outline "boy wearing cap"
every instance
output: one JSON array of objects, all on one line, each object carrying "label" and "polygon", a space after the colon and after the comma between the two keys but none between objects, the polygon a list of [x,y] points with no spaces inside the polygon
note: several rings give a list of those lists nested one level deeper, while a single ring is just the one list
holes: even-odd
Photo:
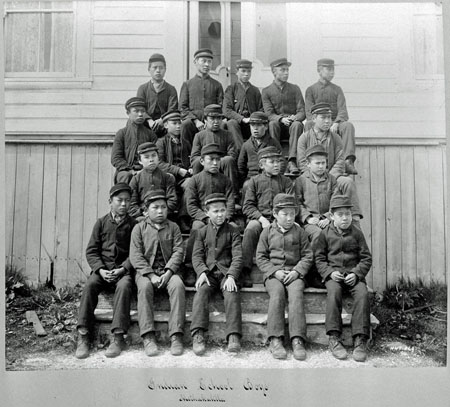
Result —
[{"label": "boy wearing cap", "polygon": [[96,221],[86,251],[86,259],[92,270],[84,288],[80,302],[77,328],[78,332],[78,339],[76,353],[76,357],[80,359],[89,357],[89,336],[94,325],[94,311],[97,305],[99,293],[104,290],[114,290],[113,318],[111,328],[113,337],[105,355],[109,357],[117,357],[126,346],[124,336],[127,332],[130,324],[130,306],[133,288],[133,275],[134,271],[129,259],[129,250],[131,233],[136,221],[127,214],[131,193],[129,185],[125,183],[119,183],[110,188],[110,212]]},{"label": "boy wearing cap", "polygon": [[345,161],[345,173],[352,175],[357,174],[354,164],[356,159],[355,154],[355,129],[352,123],[348,121],[349,118],[347,110],[345,97],[341,88],[331,82],[334,77],[335,67],[334,60],[327,58],[322,58],[317,61],[317,70],[319,74],[319,81],[307,88],[305,95],[306,117],[305,131],[308,131],[313,125],[311,109],[316,103],[323,102],[330,104],[332,112],[332,124],[329,130],[340,135],[343,142],[343,153]]},{"label": "boy wearing cap", "polygon": [[297,152],[298,165],[302,174],[308,170],[306,155],[306,150],[315,145],[321,144],[327,153],[327,169],[330,174],[336,177],[337,181],[337,189],[339,193],[349,197],[353,205],[352,209],[354,222],[358,222],[362,215],[355,183],[352,178],[344,175],[345,167],[342,140],[340,136],[330,130],[332,122],[332,112],[330,104],[321,102],[312,106],[311,110],[314,127],[302,134],[298,141]]},{"label": "boy wearing cap", "polygon": [[227,127],[233,137],[236,150],[239,151],[244,143],[244,137],[246,141],[250,136],[250,115],[254,112],[263,110],[261,95],[259,89],[250,83],[252,69],[252,65],[251,61],[243,59],[236,62],[237,76],[237,81],[233,84],[228,86],[225,92],[223,106],[223,112],[227,119]]},{"label": "boy wearing cap", "polygon": [[271,224],[262,231],[257,247],[256,258],[257,266],[264,275],[264,284],[270,298],[269,303],[267,322],[267,330],[270,343],[270,351],[275,359],[284,359],[288,356],[283,344],[285,328],[285,310],[286,296],[288,301],[288,312],[289,334],[295,359],[300,360],[306,359],[305,343],[306,339],[306,319],[303,301],[303,293],[305,286],[304,280],[313,262],[313,253],[306,233],[295,221],[297,206],[295,197],[291,195],[282,193],[275,196],[273,203],[273,215],[275,219]]},{"label": "boy wearing cap", "polygon": [[352,319],[351,324],[354,341],[353,359],[361,363],[367,359],[367,340],[370,334],[370,308],[365,277],[371,268],[372,258],[362,231],[352,225],[352,214],[351,210],[352,204],[348,197],[341,195],[336,195],[331,199],[330,208],[332,223],[322,230],[314,245],[315,263],[327,289],[326,322],[325,320],[326,331],[329,336],[329,347],[334,357],[344,360],[347,356],[347,352],[343,345],[340,337],[342,332],[342,298],[343,292],[350,292],[353,298]]},{"label": "boy wearing cap", "polygon": [[160,137],[165,134],[164,126],[162,116],[166,112],[178,109],[178,96],[175,88],[164,80],[166,69],[166,61],[163,55],[156,53],[149,57],[148,69],[151,79],[146,83],[139,86],[137,93],[137,97],[144,99],[146,103],[146,114],[145,118],[149,127]]},{"label": "boy wearing cap", "polygon": [[198,278],[195,284],[196,292],[193,302],[192,313],[191,333],[193,337],[193,350],[196,355],[202,355],[205,351],[205,345],[204,332],[208,330],[209,320],[209,299],[215,292],[220,291],[224,298],[226,318],[226,327],[225,332],[228,345],[228,352],[237,353],[241,350],[240,341],[242,334],[241,306],[238,282],[242,266],[242,253],[240,233],[237,227],[230,224],[226,218],[226,196],[221,193],[214,193],[207,196],[204,202],[205,212],[209,219],[208,224],[198,230],[194,245],[192,260],[193,266]]},{"label": "boy wearing cap", "polygon": [[142,169],[137,152],[138,146],[143,143],[148,142],[154,142],[158,139],[155,133],[144,125],[146,109],[146,103],[144,99],[133,97],[127,101],[125,105],[126,111],[129,117],[125,128],[120,129],[116,134],[112,147],[111,158],[111,163],[116,169],[114,178],[115,182],[122,182],[129,183],[133,175],[138,171]]},{"label": "boy wearing cap", "polygon": [[212,67],[213,55],[212,50],[205,48],[197,50],[194,54],[194,64],[197,71],[195,76],[189,80],[183,83],[180,93],[179,108],[182,115],[181,138],[192,144],[195,134],[199,131],[204,129],[204,108],[211,104],[217,104],[222,105],[223,99],[223,89],[221,83],[209,76],[209,73]]},{"label": "boy wearing cap", "polygon": [[130,185],[132,191],[129,214],[139,221],[145,214],[144,197],[148,191],[156,189],[162,189],[167,197],[167,206],[170,215],[176,211],[178,203],[175,188],[175,179],[172,174],[164,172],[158,167],[159,161],[158,150],[156,144],[152,143],[143,143],[138,148],[139,162],[144,168],[135,174],[131,180]]},{"label": "boy wearing cap", "polygon": [[259,165],[262,170],[261,174],[254,176],[248,182],[243,205],[243,213],[247,218],[248,222],[244,232],[243,241],[243,247],[244,263],[243,268],[244,286],[252,286],[250,274],[253,263],[253,259],[259,237],[263,229],[269,227],[273,219],[273,201],[275,196],[280,193],[295,194],[294,186],[291,180],[280,173],[280,168],[281,154],[277,148],[270,146],[259,150],[258,155]]},{"label": "boy wearing cap", "polygon": [[264,112],[268,115],[269,121],[269,134],[281,143],[281,137],[289,136],[289,148],[287,172],[293,175],[298,175],[299,171],[296,164],[297,142],[303,131],[303,125],[302,123],[305,118],[305,103],[300,89],[297,85],[288,83],[290,62],[285,58],[280,58],[271,63],[272,72],[274,76],[274,80],[272,84],[262,90],[262,97]]},{"label": "boy wearing cap", "polygon": [[169,328],[172,355],[181,355],[183,351],[183,344],[182,339],[184,331],[185,315],[185,287],[179,273],[184,254],[182,236],[178,226],[167,219],[167,200],[163,190],[153,190],[146,193],[145,200],[148,216],[133,229],[131,237],[130,250],[130,260],[136,272],[138,319],[140,334],[143,339],[145,354],[149,356],[154,356],[158,353],[158,349],[155,336],[154,309],[154,290],[167,289],[170,303]]}]

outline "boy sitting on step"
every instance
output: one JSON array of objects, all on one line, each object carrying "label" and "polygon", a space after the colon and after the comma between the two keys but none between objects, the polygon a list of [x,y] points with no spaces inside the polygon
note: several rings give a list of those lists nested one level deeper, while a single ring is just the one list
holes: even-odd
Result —
[{"label": "boy sitting on step", "polygon": [[367,358],[367,343],[370,333],[370,308],[365,277],[371,268],[372,258],[361,229],[352,225],[352,203],[348,197],[341,195],[335,195],[330,201],[330,210],[332,223],[322,230],[313,247],[317,269],[326,285],[327,291],[326,319],[325,323],[327,336],[329,334],[329,347],[334,357],[344,360],[347,356],[347,352],[341,341],[342,325],[342,300],[343,292],[350,292],[353,298],[353,305],[351,326],[354,343],[353,357],[355,361],[364,362]]},{"label": "boy sitting on step", "polygon": [[303,293],[305,286],[304,280],[313,262],[313,254],[306,232],[294,221],[298,209],[295,196],[282,193],[275,196],[273,203],[273,215],[275,219],[269,227],[264,228],[259,239],[256,255],[257,266],[264,275],[264,284],[270,298],[269,303],[267,322],[267,331],[270,344],[270,351],[275,359],[284,359],[288,356],[283,344],[285,329],[285,309],[286,299],[288,299],[288,312],[289,334],[295,359],[300,360],[306,359],[305,343],[306,339],[306,319],[303,301]]},{"label": "boy sitting on step", "polygon": [[205,212],[209,219],[208,224],[198,230],[194,245],[192,260],[193,266],[198,278],[195,285],[197,291],[193,301],[191,331],[193,338],[193,350],[196,355],[202,355],[205,351],[205,345],[204,332],[208,330],[209,320],[209,301],[214,292],[220,291],[224,298],[226,318],[226,338],[228,342],[228,352],[237,353],[241,350],[240,339],[242,335],[241,305],[238,281],[242,266],[242,257],[241,238],[238,228],[227,222],[226,215],[226,196],[221,193],[214,193],[207,196],[204,202]]}]

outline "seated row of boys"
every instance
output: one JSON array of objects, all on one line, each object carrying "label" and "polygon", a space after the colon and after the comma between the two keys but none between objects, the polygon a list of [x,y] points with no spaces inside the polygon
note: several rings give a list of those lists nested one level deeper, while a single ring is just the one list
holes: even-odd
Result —
[{"label": "seated row of boys", "polygon": [[[137,92],[137,99],[143,104],[130,103],[125,106],[130,119],[125,127],[117,132],[113,148],[112,163],[117,170],[116,178],[118,182],[129,182],[133,173],[141,167],[136,159],[136,147],[146,141],[154,141],[168,132],[165,116],[166,112],[181,111],[181,122],[177,141],[172,140],[172,144],[166,141],[165,146],[168,150],[177,150],[183,158],[183,170],[199,164],[188,163],[185,152],[196,148],[195,134],[206,128],[216,132],[212,127],[227,128],[235,148],[234,152],[229,150],[229,156],[236,159],[246,139],[251,136],[250,119],[253,112],[264,112],[268,118],[268,134],[279,143],[287,137],[289,141],[289,151],[287,167],[287,173],[298,176],[301,163],[297,150],[298,140],[303,132],[312,137],[313,117],[312,107],[318,103],[328,103],[331,109],[330,130],[340,136],[343,146],[343,172],[349,175],[357,174],[354,166],[355,156],[355,128],[349,121],[345,97],[341,88],[331,82],[334,76],[335,63],[332,59],[324,58],[317,61],[318,82],[307,88],[304,99],[299,86],[288,82],[290,62],[285,58],[277,59],[270,64],[274,78],[273,83],[261,91],[250,83],[253,62],[243,59],[236,62],[237,81],[224,91],[221,84],[210,76],[214,54],[208,49],[200,49],[194,53],[194,63],[197,75],[182,84],[179,101],[176,88],[165,81],[166,61],[162,54],[153,54],[149,60],[148,68],[151,78],[147,83],[141,85]],[[224,117],[216,118],[216,124],[208,123],[208,112],[204,109],[209,105],[216,105]],[[230,177],[234,185],[236,173],[230,168]]]},{"label": "seated row of boys", "polygon": [[[288,356],[283,344],[285,328],[285,305],[288,301],[289,334],[294,358],[300,360],[306,359],[307,326],[303,302],[304,280],[314,261],[327,288],[326,327],[331,352],[337,359],[346,359],[347,352],[342,343],[342,293],[349,290],[354,299],[352,322],[352,334],[354,338],[353,358],[357,361],[365,361],[367,357],[366,343],[370,332],[370,312],[365,278],[371,266],[371,256],[361,230],[352,225],[351,203],[346,196],[334,195],[329,206],[331,222],[311,245],[306,233],[295,221],[298,208],[295,196],[279,192],[273,199],[273,222],[263,230],[259,239],[256,256],[257,266],[264,276],[264,284],[269,296],[267,330],[272,356],[277,359],[284,359]],[[156,290],[167,290],[170,303],[168,330],[171,342],[170,350],[172,355],[181,355],[183,351],[183,338],[186,312],[184,283],[180,271],[184,255],[183,242],[179,226],[167,219],[168,209],[167,198],[163,190],[150,190],[145,197],[147,217],[138,223],[128,213],[132,189],[125,183],[118,183],[110,189],[110,212],[96,222],[86,252],[86,257],[92,271],[84,289],[80,303],[76,358],[89,357],[89,336],[93,330],[95,309],[100,291],[104,289],[115,290],[111,331],[113,336],[106,353],[106,357],[116,357],[126,348],[125,335],[130,327],[130,304],[135,282],[137,289],[138,322],[146,356],[155,356],[159,352],[155,334],[154,295]],[[209,300],[214,292],[220,291],[224,298],[226,318],[226,336],[229,352],[236,353],[241,350],[242,324],[240,293],[240,274],[244,263],[239,230],[227,221],[226,197],[220,193],[213,193],[204,198],[204,208],[209,220],[196,234],[192,260],[197,277],[190,330],[193,340],[193,351],[197,356],[206,352],[205,334],[209,325]]]}]

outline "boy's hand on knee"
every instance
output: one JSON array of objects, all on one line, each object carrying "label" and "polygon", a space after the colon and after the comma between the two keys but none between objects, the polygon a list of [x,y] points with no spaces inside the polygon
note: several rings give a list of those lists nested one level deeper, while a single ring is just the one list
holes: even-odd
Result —
[{"label": "boy's hand on knee", "polygon": [[261,224],[263,228],[267,228],[266,227],[270,226],[270,221],[264,217],[262,215],[258,220]]},{"label": "boy's hand on knee", "polygon": [[356,284],[357,280],[357,277],[355,273],[351,273],[347,275],[344,280],[344,283],[349,286],[352,287]]},{"label": "boy's hand on knee", "polygon": [[195,122],[195,126],[196,126],[198,130],[203,130],[205,126],[203,122],[198,119],[196,119]]},{"label": "boy's hand on knee", "polygon": [[237,287],[235,281],[235,280],[232,276],[228,276],[225,282],[224,283],[223,290],[226,291],[232,292],[235,291],[237,292]]},{"label": "boy's hand on knee", "polygon": [[297,271],[293,270],[291,270],[286,274],[284,279],[283,282],[286,285],[288,285],[294,281],[299,278],[299,275]]},{"label": "boy's hand on knee", "polygon": [[107,282],[109,282],[109,283],[114,281],[114,277],[109,270],[103,269],[99,269],[99,273],[102,278]]},{"label": "boy's hand on knee", "polygon": [[173,273],[169,268],[160,278],[160,282],[159,283],[158,288],[164,288],[167,284],[171,277],[172,277]]},{"label": "boy's hand on knee", "polygon": [[338,282],[343,282],[345,278],[343,274],[339,271],[333,271],[331,274],[330,278],[335,281]]},{"label": "boy's hand on knee", "polygon": [[319,219],[317,217],[311,216],[307,218],[307,223],[311,225],[317,224],[319,223]]},{"label": "boy's hand on knee", "polygon": [[330,223],[329,219],[325,218],[326,219],[323,219],[319,221],[318,221],[317,225],[321,228],[323,229],[324,228]]},{"label": "boy's hand on knee", "polygon": [[337,133],[339,126],[339,124],[337,123],[333,123],[331,127],[330,126],[330,131],[335,132],[333,133]]},{"label": "boy's hand on knee", "polygon": [[158,287],[160,283],[160,277],[153,273],[149,275],[149,278],[153,286]]},{"label": "boy's hand on knee", "polygon": [[284,270],[277,270],[274,275],[276,279],[284,283],[284,280],[286,275],[286,271]]},{"label": "boy's hand on knee", "polygon": [[209,287],[210,285],[210,283],[207,277],[206,273],[202,273],[198,279],[197,280],[195,284],[195,287],[197,291],[206,281],[206,283]]}]

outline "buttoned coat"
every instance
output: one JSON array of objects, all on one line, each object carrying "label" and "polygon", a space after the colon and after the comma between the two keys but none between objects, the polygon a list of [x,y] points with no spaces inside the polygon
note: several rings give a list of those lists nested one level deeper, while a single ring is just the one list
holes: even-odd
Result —
[{"label": "buttoned coat", "polygon": [[186,169],[190,169],[190,156],[192,147],[188,140],[184,139],[180,139],[181,153],[181,162],[182,166],[180,167],[173,163],[173,148],[170,134],[166,134],[165,136],[161,137],[157,140],[156,145],[158,149],[159,162],[159,168],[163,171],[167,172],[177,177],[179,173],[180,168]]},{"label": "buttoned coat", "polygon": [[263,108],[261,94],[258,88],[251,84],[246,89],[238,80],[235,84],[229,85],[225,91],[223,106],[223,113],[227,119],[233,119],[240,123],[244,117],[243,114],[245,106],[247,103],[248,114],[258,111],[263,111]]},{"label": "buttoned coat", "polygon": [[287,82],[280,88],[274,81],[272,84],[262,90],[262,99],[264,111],[268,116],[270,121],[279,121],[284,117],[292,115],[295,115],[295,120],[302,122],[305,118],[305,104],[303,96],[300,89],[297,85]]},{"label": "buttoned coat", "polygon": [[178,96],[175,87],[165,81],[159,91],[156,91],[152,81],[149,81],[141,85],[140,85],[137,92],[137,96],[145,100],[147,105],[146,107],[146,111],[149,117],[153,120],[159,119],[164,113],[178,109]]}]

